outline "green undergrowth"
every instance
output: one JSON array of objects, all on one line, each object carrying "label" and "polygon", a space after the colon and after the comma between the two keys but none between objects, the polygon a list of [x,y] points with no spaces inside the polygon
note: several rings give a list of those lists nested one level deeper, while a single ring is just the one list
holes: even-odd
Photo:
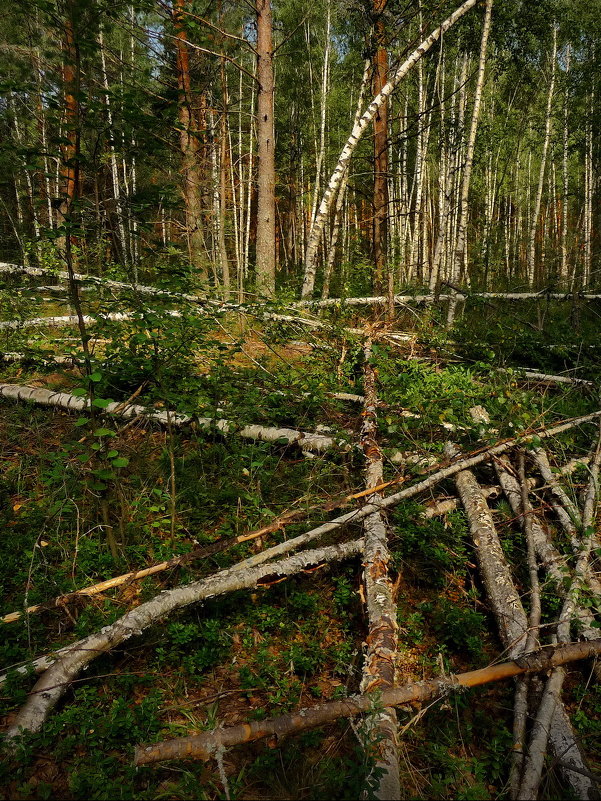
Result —
[{"label": "green undergrowth", "polygon": [[[362,348],[340,331],[351,315],[333,314],[328,348],[292,345],[300,332],[279,324],[244,330],[231,315],[221,327],[199,317],[170,318],[162,308],[152,320],[143,309],[128,327],[102,322],[103,345],[94,346],[92,380],[99,416],[71,414],[2,401],[0,509],[0,585],[6,614],[125,572],[267,525],[289,510],[304,510],[305,518],[270,534],[86,600],[71,601],[3,628],[0,655],[5,669],[101,628],[162,590],[203,577],[335,515],[335,501],[364,488],[364,458],[355,441],[362,421],[360,404],[332,399],[330,392],[362,392]],[[217,765],[191,762],[134,770],[131,757],[136,744],[266,717],[358,692],[366,624],[362,603],[362,566],[356,560],[310,570],[286,581],[210,600],[170,616],[111,654],[96,659],[70,689],[40,734],[24,738],[17,752],[0,766],[0,798],[184,799],[226,797]],[[438,462],[449,439],[466,451],[597,408],[591,392],[563,387],[544,390],[522,382],[519,372],[499,373],[500,360],[482,349],[460,365],[420,349],[417,360],[395,346],[375,343],[372,360],[378,372],[379,438],[386,455],[385,479],[411,482],[428,468],[422,463],[387,458],[399,452]],[[403,682],[460,672],[490,664],[502,652],[480,582],[469,526],[460,509],[430,520],[423,513],[428,497],[402,503],[388,513]],[[413,705],[399,710],[403,780],[409,798],[499,799],[507,797],[511,688],[500,687],[452,695],[421,710]],[[374,753],[362,750],[350,722],[343,720],[276,744],[259,743],[229,751],[224,764],[231,798],[301,799],[370,797],[377,777]],[[154,408],[311,431],[322,425],[348,446],[313,458],[295,446],[271,445],[189,427],[166,430],[140,418],[133,426],[100,415],[106,401],[123,401],[140,388],[135,402]],[[59,346],[38,332],[30,362],[5,367],[2,380],[84,393],[89,389],[80,372],[41,365],[40,355]],[[525,592],[525,545],[510,511],[500,499],[493,507],[505,552]],[[598,738],[599,700],[574,679],[575,725],[592,744]],[[548,443],[553,465],[589,450],[594,429],[583,427]],[[24,701],[34,677],[11,675],[0,692],[0,709],[7,723]],[[543,594],[545,621],[557,611],[557,599],[546,585]],[[489,411],[490,425],[474,424],[468,411],[477,404]],[[587,474],[584,466],[569,479],[575,497]],[[117,543],[116,557],[107,543],[107,524]],[[485,466],[478,475],[485,483],[495,479]],[[435,491],[453,495],[451,480]],[[567,554],[571,543],[559,540],[559,547]],[[358,525],[343,536],[359,536]],[[23,346],[20,332],[10,343]]]}]

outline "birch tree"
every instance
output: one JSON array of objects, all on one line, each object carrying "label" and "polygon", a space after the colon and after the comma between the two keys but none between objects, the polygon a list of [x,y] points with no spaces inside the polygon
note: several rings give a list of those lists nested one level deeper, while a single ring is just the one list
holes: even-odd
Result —
[{"label": "birch tree", "polygon": [[359,142],[381,107],[400,82],[417,62],[427,53],[446,31],[452,27],[467,12],[476,5],[477,0],[467,0],[432,32],[394,72],[380,92],[372,101],[354,127],[340,155],[323,196],[310,233],[305,258],[304,277],[302,291],[302,298],[312,295],[315,283],[317,251],[328,216],[348,163]]}]

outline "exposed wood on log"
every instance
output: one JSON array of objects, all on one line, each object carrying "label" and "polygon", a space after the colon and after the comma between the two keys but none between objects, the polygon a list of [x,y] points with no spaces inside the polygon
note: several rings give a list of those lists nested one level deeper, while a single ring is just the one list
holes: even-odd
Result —
[{"label": "exposed wood on log", "polygon": [[57,659],[39,679],[6,735],[9,740],[19,735],[21,730],[35,732],[40,730],[49,714],[70,684],[96,657],[113,649],[133,636],[138,636],[151,625],[176,610],[198,602],[242,589],[257,587],[266,579],[296,575],[305,569],[320,564],[349,558],[358,554],[363,548],[363,540],[355,540],[350,542],[299,553],[279,562],[266,564],[252,570],[241,569],[237,566],[221,571],[215,575],[172,590],[164,591],[149,601],[128,612],[114,623],[63,649]]},{"label": "exposed wood on log", "polygon": [[[339,701],[335,701],[269,719],[240,724],[230,727],[223,727],[196,735],[137,747],[134,759],[136,766],[164,761],[184,759],[210,760],[219,748],[228,748],[266,738],[280,738],[324,725],[342,717],[351,717],[371,710],[374,701],[367,696],[358,695]],[[533,653],[520,656],[515,660],[452,676],[449,680],[430,680],[412,683],[382,692],[380,703],[385,706],[399,706],[417,701],[426,701],[438,697],[443,697],[461,688],[475,687],[529,673],[540,672],[575,661],[595,657],[601,653],[601,639],[586,643],[577,643],[561,646],[548,646]]]},{"label": "exposed wood on log", "polygon": [[[365,602],[368,620],[367,647],[361,685],[362,694],[395,687],[398,636],[397,613],[389,571],[390,556],[386,524],[382,510],[378,509],[364,519],[364,572]],[[373,794],[379,799],[401,798],[398,755],[398,724],[395,708],[386,707],[372,715],[362,730],[369,750],[377,748],[376,769],[382,771]],[[372,364],[372,343],[369,337],[364,348],[364,405],[361,444],[366,460],[366,488],[372,490],[383,482],[383,462],[382,453],[377,441],[377,408],[376,371]],[[370,502],[378,504],[381,499],[379,492],[368,496]]]}]

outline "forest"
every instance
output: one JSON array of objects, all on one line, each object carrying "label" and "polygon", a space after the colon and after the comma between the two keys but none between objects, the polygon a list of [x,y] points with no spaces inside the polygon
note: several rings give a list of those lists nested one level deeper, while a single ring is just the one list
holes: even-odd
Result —
[{"label": "forest", "polygon": [[7,0],[0,25],[0,555],[0,799],[160,799],[187,800],[431,799],[473,801],[601,798],[601,129],[601,0],[17,0]]}]

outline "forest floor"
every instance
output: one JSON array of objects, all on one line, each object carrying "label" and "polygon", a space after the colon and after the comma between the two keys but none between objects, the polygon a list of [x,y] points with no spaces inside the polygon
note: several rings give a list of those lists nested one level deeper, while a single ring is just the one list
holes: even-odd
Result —
[{"label": "forest floor", "polygon": [[[249,440],[192,426],[162,428],[143,417],[99,422],[61,410],[0,400],[1,523],[0,572],[4,615],[39,603],[45,608],[3,625],[0,653],[7,676],[0,691],[3,727],[12,724],[34,681],[10,669],[102,628],[162,591],[209,575],[324,521],[364,487],[364,459],[356,444],[363,418],[361,402],[333,397],[337,393],[363,394],[362,338],[345,334],[344,326],[363,327],[375,338],[372,356],[378,379],[378,438],[384,454],[385,480],[408,484],[445,459],[444,446],[451,438],[465,453],[599,409],[601,358],[596,307],[541,309],[534,303],[527,307],[473,304],[449,333],[433,311],[400,314],[393,325],[371,313],[368,324],[358,311],[328,313],[332,329],[312,334],[293,324],[245,323],[236,313],[201,322],[144,313],[126,325],[100,320],[93,352],[95,398],[141,403],[151,408],[310,432],[325,427],[339,446],[317,455],[292,445]],[[276,743],[255,743],[228,750],[221,763],[195,761],[134,768],[134,746],[262,718],[357,693],[361,679],[363,645],[367,632],[360,558],[312,568],[285,580],[277,579],[178,611],[110,653],[100,656],[77,678],[39,733],[26,735],[0,766],[0,798],[281,799],[358,798],[373,774],[373,760],[363,751],[356,725],[345,719]],[[392,574],[399,624],[398,676],[402,682],[453,674],[489,665],[504,654],[478,568],[467,518],[461,506],[429,517],[426,508],[457,495],[451,478],[388,511]],[[512,746],[513,684],[502,683],[399,709],[401,776],[407,798],[506,799]],[[23,351],[26,359],[2,365],[1,382],[69,392],[82,387],[81,369],[42,362],[78,344],[74,326],[56,331],[5,331],[4,352]],[[593,772],[601,776],[601,690],[586,665],[570,668],[563,691],[567,709]],[[87,598],[73,591],[269,525],[283,518],[273,532]],[[566,491],[576,500],[588,479],[587,459],[597,435],[591,425],[578,427],[544,443],[554,469],[576,457],[583,462],[563,480]],[[519,592],[528,600],[526,546],[518,517],[500,493],[490,500],[493,518]],[[536,515],[554,529],[557,548],[567,555],[571,544],[556,524],[541,477],[532,494]],[[551,760],[546,765],[540,797],[570,798]],[[527,379],[524,368],[588,379],[594,386]],[[560,603],[550,584],[543,584],[543,626],[553,624]],[[483,486],[497,484],[493,468],[483,463],[476,471]],[[107,528],[111,528],[119,548],[116,560],[106,543]],[[474,423],[472,408],[484,407],[491,421]],[[390,331],[412,331],[411,341],[401,342],[387,336]],[[360,534],[362,526],[350,524],[343,535]],[[65,314],[58,303],[47,314]],[[323,543],[342,541],[338,531]]]}]

